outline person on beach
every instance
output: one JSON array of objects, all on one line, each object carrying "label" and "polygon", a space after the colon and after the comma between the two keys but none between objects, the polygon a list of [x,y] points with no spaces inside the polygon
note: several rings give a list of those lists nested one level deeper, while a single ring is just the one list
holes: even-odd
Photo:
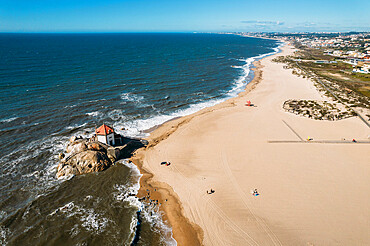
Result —
[{"label": "person on beach", "polygon": [[207,194],[212,194],[216,191],[212,189],[209,191],[207,189]]},{"label": "person on beach", "polygon": [[253,196],[258,196],[259,194],[257,190],[258,189],[254,189],[253,194]]}]

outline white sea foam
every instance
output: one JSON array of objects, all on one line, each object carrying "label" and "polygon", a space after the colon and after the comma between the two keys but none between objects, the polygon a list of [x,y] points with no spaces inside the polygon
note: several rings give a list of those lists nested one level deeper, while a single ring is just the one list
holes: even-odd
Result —
[{"label": "white sea foam", "polygon": [[10,118],[2,119],[0,121],[2,123],[8,123],[13,121],[19,118],[20,117],[14,117]]},{"label": "white sea foam", "polygon": [[95,111],[93,112],[85,113],[89,116],[96,117],[101,113],[99,111]]},{"label": "white sea foam", "polygon": [[131,174],[132,177],[137,179],[137,182],[132,184],[130,187],[124,186],[126,185],[121,185],[115,184],[114,187],[115,192],[113,193],[114,199],[118,201],[124,201],[129,202],[130,206],[133,206],[140,210],[142,209],[142,203],[134,196],[131,195],[135,194],[137,194],[140,188],[140,186],[139,181],[142,175],[137,167],[137,166],[132,163],[130,163],[125,160],[119,162],[123,164],[126,166],[130,169],[132,173]]},{"label": "white sea foam", "polygon": [[66,129],[70,129],[69,130],[81,128],[87,125],[87,123],[82,123],[84,124],[76,124],[69,126],[66,127]]},{"label": "white sea foam", "polygon": [[72,238],[73,238],[79,234],[80,232],[80,230],[77,224],[75,224],[70,231],[69,231]]},{"label": "white sea foam", "polygon": [[176,241],[173,237],[172,229],[164,223],[163,218],[162,219],[163,214],[160,212],[158,207],[151,206],[147,206],[146,209],[141,212],[141,216],[142,216],[144,220],[154,225],[153,228],[154,231],[158,232],[158,234],[162,235],[161,240],[165,245],[169,245],[173,246],[178,245]]},{"label": "white sea foam", "polygon": [[280,50],[279,48],[284,44],[282,43],[277,47],[273,48],[274,51],[269,53],[261,54],[254,57],[252,57],[245,59],[240,59],[238,60],[243,61],[246,63],[242,66],[236,66],[234,67],[243,69],[243,73],[242,74],[234,83],[234,85],[232,89],[228,92],[226,97],[223,99],[226,100],[231,97],[235,97],[238,94],[243,91],[245,87],[249,82],[247,79],[250,73],[250,69],[253,62],[268,56],[273,55],[279,52]]},{"label": "white sea foam", "polygon": [[2,219],[5,218],[7,215],[8,214],[4,211],[0,211],[0,221],[4,220]]},{"label": "white sea foam", "polygon": [[83,215],[81,216],[80,221],[83,222],[82,225],[87,230],[96,232],[98,234],[104,231],[105,231],[109,221],[107,218],[103,217],[99,214],[95,213],[93,209],[89,209],[87,210],[81,210],[83,211]]},{"label": "white sea foam", "polygon": [[[19,176],[18,179],[25,179],[30,184],[37,184],[34,189],[29,189],[29,186],[25,186],[21,189],[31,192],[36,197],[48,188],[53,187],[61,181],[68,178],[58,180],[55,178],[56,170],[58,163],[58,158],[57,154],[64,150],[68,142],[68,136],[62,136],[54,135],[44,137],[44,138],[30,142],[6,155],[2,158],[1,162],[4,171],[0,174],[0,178],[3,178],[11,176]],[[36,165],[33,160],[39,156],[46,153],[50,153],[49,157],[41,163]],[[19,172],[19,168],[24,165],[28,165],[27,172]],[[75,134],[83,135],[83,131],[87,129],[81,129]],[[76,125],[71,128],[77,127]],[[84,126],[78,126],[82,128]]]},{"label": "white sea foam", "polygon": [[72,201],[58,208],[48,215],[49,216],[63,215],[67,217],[68,218],[73,216],[78,218],[82,223],[81,225],[84,229],[96,233],[94,234],[99,234],[105,231],[105,230],[111,221],[100,214],[95,212],[95,210],[91,208],[87,209],[81,206],[77,205]]},{"label": "white sea foam", "polygon": [[124,111],[116,109],[111,111],[106,115],[114,121],[123,121],[127,118],[126,117],[123,112]]},{"label": "white sea foam", "polygon": [[[141,210],[145,207],[143,205],[135,195],[137,194],[140,188],[139,179],[140,181],[141,176],[140,172],[136,166],[136,165],[126,162],[128,161],[123,160],[119,162],[121,163],[128,167],[132,172],[132,177],[137,178],[137,182],[133,183],[132,185],[128,187],[124,185],[115,184],[114,187],[113,197],[114,197],[116,201],[123,202],[128,202],[130,206],[130,207],[134,207],[139,211],[143,211]],[[132,242],[134,239],[136,231],[136,228],[138,224],[138,220],[136,216],[132,216],[131,218],[130,227],[130,234],[128,235],[127,242],[128,243]]]},{"label": "white sea foam", "polygon": [[4,246],[8,244],[8,241],[7,240],[10,234],[10,230],[8,228],[1,226],[0,227],[0,245],[4,245]]},{"label": "white sea foam", "polygon": [[[132,242],[133,242],[133,241],[135,237],[136,229],[138,224],[138,220],[136,216],[132,216],[131,218],[130,227],[130,233],[128,237],[127,242]],[[129,243],[131,244],[133,243]]]},{"label": "white sea foam", "polygon": [[106,101],[106,99],[102,98],[104,99],[100,99],[90,100],[87,102],[95,102],[102,101]]},{"label": "white sea foam", "polygon": [[[39,140],[32,141],[4,156],[1,161],[3,171],[0,175],[0,178],[7,178],[11,176],[27,180],[27,184],[32,184],[36,185],[31,190],[29,185],[21,188],[22,190],[26,190],[34,195],[34,197],[37,197],[49,188],[54,187],[62,181],[67,180],[73,177],[72,175],[58,179],[56,179],[56,169],[59,161],[57,154],[64,151],[68,142],[69,136],[61,136],[57,134],[52,134],[51,136],[47,136]],[[80,129],[74,134],[86,137],[88,136],[83,133],[87,130],[82,125],[78,126],[76,125],[70,128],[78,127]],[[48,157],[45,160],[38,164],[32,160],[45,153],[49,153]],[[19,169],[24,165],[28,165],[27,172],[19,172]]]},{"label": "white sea foam", "polygon": [[[152,230],[156,232],[160,235],[162,235],[161,241],[166,245],[177,245],[177,243],[173,237],[172,233],[172,229],[163,222],[162,215],[157,206],[145,204],[143,203],[135,196],[138,192],[140,188],[140,184],[139,182],[142,175],[136,165],[135,165],[124,160],[125,161],[120,161],[132,171],[131,176],[136,177],[138,181],[129,187],[122,185],[114,185],[115,192],[113,194],[114,198],[118,201],[129,202],[130,206],[134,207],[139,211],[141,211],[140,214],[143,220],[151,224],[152,226]],[[137,217],[133,215],[130,225],[131,232],[129,237],[128,242],[132,242],[134,238],[138,221]]]},{"label": "white sea foam", "polygon": [[139,95],[129,92],[125,92],[127,93],[122,93],[120,97],[121,97],[122,101],[121,104],[125,104],[129,102],[135,103],[136,106],[141,107],[145,107],[149,105],[144,103],[143,104],[144,98],[144,96]]},{"label": "white sea foam", "polygon": [[134,137],[144,137],[149,135],[143,132],[148,129],[152,128],[165,122],[175,118],[185,116],[196,112],[200,110],[214,105],[223,101],[223,99],[215,99],[213,100],[206,101],[196,104],[190,105],[187,109],[179,110],[167,115],[158,115],[151,118],[145,119],[140,119],[128,122],[117,123],[115,126],[120,129],[123,128],[127,129],[123,132],[120,132],[124,135]]},{"label": "white sea foam", "polygon": [[242,60],[246,63],[242,66],[234,66],[243,70],[243,72],[241,76],[234,82],[234,84],[233,88],[228,91],[227,96],[225,99],[232,97],[234,97],[243,90],[249,81],[247,81],[247,77],[248,77],[250,73],[250,69],[251,65],[255,60],[255,58],[251,57],[253,58],[249,58]]},{"label": "white sea foam", "polygon": [[[22,147],[13,151],[2,158],[1,162],[4,171],[0,175],[0,179],[7,179],[10,177],[16,178],[19,180],[26,180],[27,185],[19,188],[30,193],[30,195],[36,198],[42,194],[48,189],[54,187],[62,181],[55,179],[56,169],[58,162],[58,158],[56,154],[60,152],[64,149],[68,139],[68,137],[53,136],[49,136],[42,139],[33,141]],[[43,161],[39,163],[36,163],[32,160],[45,153],[51,154]],[[27,165],[27,169],[22,169],[28,171],[23,173],[19,171],[24,165]]]}]

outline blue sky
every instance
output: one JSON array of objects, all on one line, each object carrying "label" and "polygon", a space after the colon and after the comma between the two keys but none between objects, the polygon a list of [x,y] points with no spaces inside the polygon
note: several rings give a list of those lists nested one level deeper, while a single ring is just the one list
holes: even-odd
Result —
[{"label": "blue sky", "polygon": [[156,0],[0,0],[0,32],[151,32],[236,31],[341,31],[370,31],[370,0],[256,0]]}]

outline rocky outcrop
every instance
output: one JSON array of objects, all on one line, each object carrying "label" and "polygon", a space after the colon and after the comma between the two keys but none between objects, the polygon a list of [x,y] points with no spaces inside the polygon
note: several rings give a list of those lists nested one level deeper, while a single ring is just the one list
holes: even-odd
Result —
[{"label": "rocky outcrop", "polygon": [[106,151],[108,147],[109,146],[103,146],[103,144],[100,144],[96,142],[91,142],[93,143],[89,143],[87,146],[87,149],[95,151],[99,151],[108,152]]},{"label": "rocky outcrop", "polygon": [[76,153],[84,151],[88,149],[87,145],[87,141],[83,139],[79,140],[77,140],[68,144],[66,148],[66,153]]},{"label": "rocky outcrop", "polygon": [[105,152],[91,150],[87,150],[75,154],[69,158],[66,162],[61,162],[58,167],[57,177],[72,175],[78,175],[93,172],[98,172],[103,171],[110,167],[113,163],[108,157]]},{"label": "rocky outcrop", "polygon": [[130,139],[125,139],[126,144],[114,147],[95,141],[91,141],[91,139],[84,139],[81,137],[72,137],[69,142],[66,148],[66,154],[62,153],[59,154],[59,159],[61,160],[58,166],[57,173],[58,178],[64,176],[86,174],[86,173],[103,171],[113,165],[116,160],[130,157],[135,150],[144,146],[148,143],[144,140]]}]

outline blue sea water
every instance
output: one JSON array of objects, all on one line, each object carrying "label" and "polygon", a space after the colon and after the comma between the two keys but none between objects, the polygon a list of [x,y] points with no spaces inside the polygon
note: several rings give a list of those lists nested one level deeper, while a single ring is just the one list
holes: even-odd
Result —
[{"label": "blue sea water", "polygon": [[[142,137],[147,135],[146,130],[173,118],[189,114],[222,101],[242,91],[253,75],[250,70],[251,64],[255,59],[276,51],[278,43],[272,40],[249,38],[233,35],[207,34],[157,34],[149,33],[113,34],[0,34],[0,170],[0,243],[14,245],[27,242],[27,238],[38,235],[40,244],[49,240],[55,231],[62,229],[66,231],[57,236],[56,244],[62,242],[99,244],[102,237],[111,239],[112,244],[127,244],[132,236],[138,201],[130,201],[131,198],[116,200],[117,186],[123,195],[137,185],[138,175],[129,174],[138,170],[126,163],[114,167],[117,173],[121,174],[106,184],[103,179],[114,175],[112,170],[96,175],[95,179],[88,175],[69,181],[62,181],[55,178],[58,153],[62,151],[71,135],[90,136],[96,127],[104,123],[111,125],[124,135]],[[148,216],[139,244],[144,246],[149,238],[156,238],[154,245],[174,243],[166,226],[162,225],[161,229],[155,228]],[[83,185],[88,181],[100,186],[107,185],[108,193],[87,188],[83,198],[77,190],[68,197],[62,196],[63,190],[75,183]],[[97,205],[103,199],[115,201],[121,209],[119,219],[108,209],[103,210],[104,204]],[[68,213],[60,215],[52,214],[59,208],[65,208]],[[65,228],[60,225],[60,221],[66,221]]]}]

